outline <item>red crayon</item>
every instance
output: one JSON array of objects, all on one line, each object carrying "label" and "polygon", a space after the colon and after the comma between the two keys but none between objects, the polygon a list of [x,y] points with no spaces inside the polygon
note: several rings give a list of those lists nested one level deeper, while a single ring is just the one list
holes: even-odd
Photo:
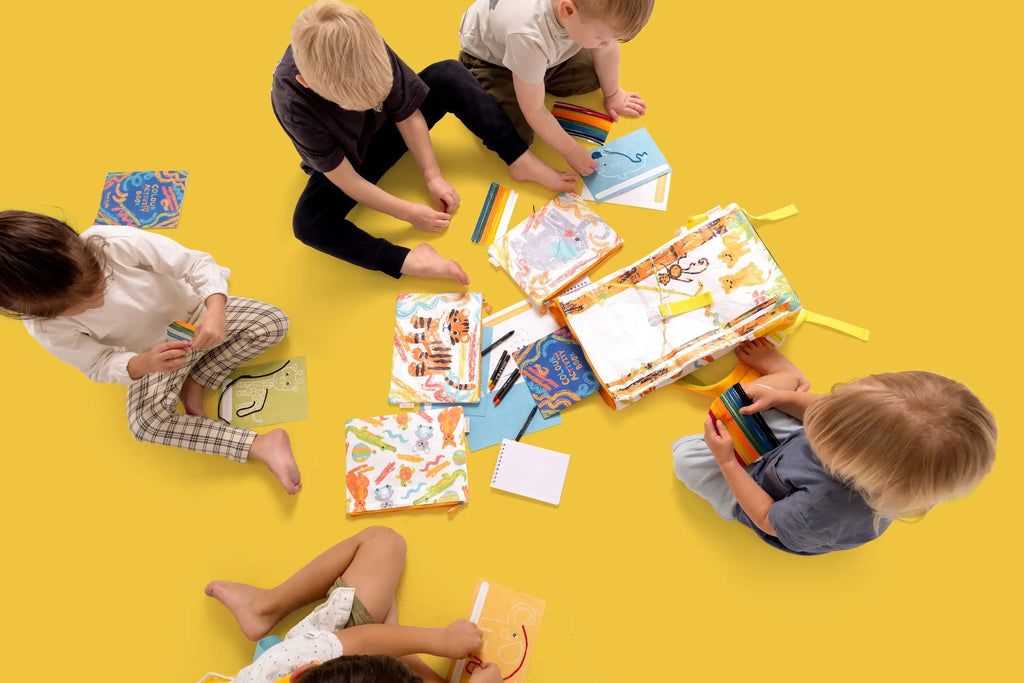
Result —
[{"label": "red crayon", "polygon": [[509,377],[496,394],[493,399],[493,403],[496,407],[501,402],[520,376],[520,372],[518,367]]}]

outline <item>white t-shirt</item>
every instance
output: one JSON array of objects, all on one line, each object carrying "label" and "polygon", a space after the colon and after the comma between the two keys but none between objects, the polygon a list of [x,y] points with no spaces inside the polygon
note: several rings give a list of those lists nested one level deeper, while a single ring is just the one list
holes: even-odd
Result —
[{"label": "white t-shirt", "polygon": [[331,590],[327,601],[318,607],[288,632],[284,640],[265,651],[255,662],[239,671],[234,683],[274,683],[306,664],[314,662],[325,662],[343,655],[343,648],[334,631],[343,629],[351,614],[355,591],[352,587],[338,587]]},{"label": "white t-shirt", "polygon": [[217,265],[209,254],[189,249],[166,237],[132,227],[96,225],[81,234],[83,240],[95,236],[101,237],[109,276],[103,306],[72,317],[24,320],[29,333],[49,351],[63,361],[79,369],[94,382],[132,383],[127,368],[130,358],[170,339],[166,335],[166,326],[176,320],[193,323],[205,311],[205,298],[218,293],[227,295],[230,270]]},{"label": "white t-shirt", "polygon": [[519,79],[532,84],[542,84],[547,69],[566,61],[581,49],[558,22],[549,0],[476,0],[464,13],[460,29],[460,43],[465,52],[479,59],[509,68]]}]

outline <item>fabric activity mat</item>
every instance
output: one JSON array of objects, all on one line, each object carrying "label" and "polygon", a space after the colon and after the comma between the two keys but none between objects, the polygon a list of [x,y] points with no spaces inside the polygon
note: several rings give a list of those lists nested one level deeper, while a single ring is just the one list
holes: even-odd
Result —
[{"label": "fabric activity mat", "polygon": [[475,292],[458,294],[399,294],[396,301],[396,318],[393,342],[392,378],[388,398],[389,403],[411,406],[416,403],[476,403],[480,398],[482,293]]},{"label": "fabric activity mat", "polygon": [[514,227],[497,236],[488,250],[492,263],[506,270],[534,304],[540,306],[567,288],[576,280],[598,265],[623,246],[623,239],[575,194],[561,193]]},{"label": "fabric activity mat", "polygon": [[445,408],[377,417],[347,420],[345,428],[346,460],[346,514],[353,515],[414,507],[441,507],[452,508],[468,502],[468,481],[464,415],[460,405]]}]

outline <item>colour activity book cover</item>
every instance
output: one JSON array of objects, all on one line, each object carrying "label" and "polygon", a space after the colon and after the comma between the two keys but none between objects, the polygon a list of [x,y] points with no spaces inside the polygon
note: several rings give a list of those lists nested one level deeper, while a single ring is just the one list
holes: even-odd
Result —
[{"label": "colour activity book cover", "polygon": [[300,420],[308,418],[308,401],[305,356],[285,360],[240,367],[229,375],[222,386],[218,404],[218,415],[233,426],[252,429],[258,427]]},{"label": "colour activity book cover", "polygon": [[106,225],[118,225],[142,228],[177,228],[189,171],[146,171],[142,172],[112,172],[108,174],[104,183],[98,213],[94,223]]},{"label": "colour activity book cover", "polygon": [[501,585],[478,579],[468,620],[477,624],[483,633],[483,646],[481,650],[451,664],[447,679],[452,683],[467,683],[474,671],[484,662],[493,662],[498,666],[503,681],[511,683],[524,683],[527,679],[529,663],[536,645],[536,640],[546,605],[546,601]]},{"label": "colour activity book cover", "polygon": [[488,252],[493,263],[506,270],[534,304],[539,306],[567,288],[576,280],[622,247],[623,240],[611,227],[587,206],[579,195],[561,193],[514,227],[496,237]]},{"label": "colour activity book cover", "polygon": [[345,428],[346,458],[346,513],[352,515],[421,506],[453,506],[468,502],[467,452],[463,411],[459,405],[444,408],[376,417],[347,420]]},{"label": "colour activity book cover", "polygon": [[482,293],[474,292],[458,294],[422,294],[406,293],[398,295],[396,302],[396,320],[393,342],[392,377],[388,400],[392,404],[439,403],[477,403],[480,399],[480,384]]},{"label": "colour activity book cover", "polygon": [[673,170],[654,142],[646,128],[642,128],[592,151],[590,156],[599,162],[593,173],[583,177],[583,181],[597,202],[602,202],[655,179]]},{"label": "colour activity book cover", "polygon": [[550,417],[600,389],[598,379],[587,361],[582,348],[566,326],[514,352],[513,357],[543,417]]}]

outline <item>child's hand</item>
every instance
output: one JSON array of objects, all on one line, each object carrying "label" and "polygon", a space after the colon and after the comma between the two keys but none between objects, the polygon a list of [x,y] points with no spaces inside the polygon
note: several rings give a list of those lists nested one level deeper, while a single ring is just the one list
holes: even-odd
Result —
[{"label": "child's hand", "polygon": [[705,441],[714,456],[717,463],[721,466],[730,462],[735,462],[733,443],[734,442],[723,424],[717,422],[709,415],[705,423]]},{"label": "child's hand", "polygon": [[[129,362],[129,374],[135,379],[154,372],[166,373],[175,371],[181,368],[186,361],[189,343],[184,341],[173,341],[157,345],[146,352],[133,357]],[[133,370],[137,371],[138,377]]]},{"label": "child's hand", "polygon": [[566,160],[573,169],[582,176],[589,176],[597,167],[598,161],[591,156],[591,152],[583,146],[575,143],[573,149],[565,156]]},{"label": "child's hand", "polygon": [[194,349],[211,349],[222,343],[225,338],[225,310],[222,295],[210,298],[206,311],[195,324],[195,333],[191,344]]},{"label": "child's hand", "polygon": [[613,94],[604,98],[604,105],[606,110],[614,121],[618,121],[619,114],[638,117],[644,115],[646,108],[646,104],[637,93],[628,92],[621,88]]},{"label": "child's hand", "polygon": [[502,679],[501,671],[496,664],[489,662],[485,662],[475,668],[469,680],[472,683],[501,683]]},{"label": "child's hand", "polygon": [[444,645],[443,650],[437,654],[454,659],[463,658],[483,647],[482,631],[475,624],[463,619],[454,622],[444,629],[443,637]]},{"label": "child's hand", "polygon": [[436,211],[431,207],[426,205],[419,204],[413,206],[407,219],[413,226],[425,231],[438,232],[449,226],[451,217],[449,213],[444,213]]},{"label": "child's hand", "polygon": [[[740,414],[748,415],[764,411],[776,405],[779,391],[762,384],[751,383],[743,385],[743,389],[748,397],[752,401],[751,405],[742,407],[738,410]],[[809,389],[809,383],[807,385]]]},{"label": "child's hand", "polygon": [[459,206],[461,200],[460,197],[452,185],[441,176],[427,183],[428,192],[435,203],[441,210],[450,214]]}]

